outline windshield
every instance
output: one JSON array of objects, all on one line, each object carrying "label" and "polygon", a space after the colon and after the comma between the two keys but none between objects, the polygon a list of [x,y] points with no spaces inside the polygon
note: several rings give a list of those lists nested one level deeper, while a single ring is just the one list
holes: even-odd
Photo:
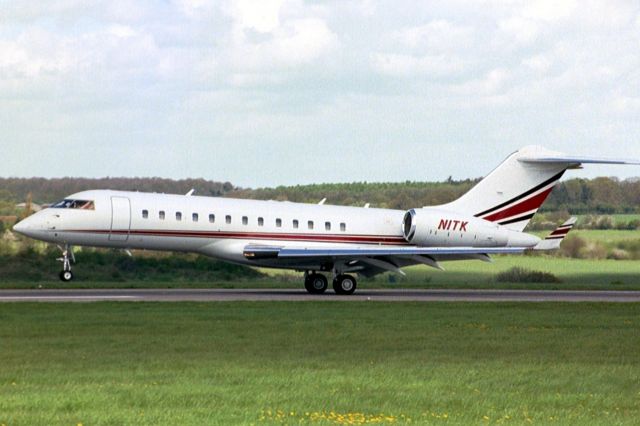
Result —
[{"label": "windshield", "polygon": [[91,210],[95,210],[94,202],[89,200],[81,200],[65,199],[54,204],[49,208],[57,208],[78,209]]}]

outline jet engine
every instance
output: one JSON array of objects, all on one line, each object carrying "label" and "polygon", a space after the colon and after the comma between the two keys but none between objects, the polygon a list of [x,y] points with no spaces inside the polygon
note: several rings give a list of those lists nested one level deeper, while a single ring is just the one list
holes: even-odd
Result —
[{"label": "jet engine", "polygon": [[409,210],[405,213],[402,226],[403,235],[406,241],[417,246],[429,247],[433,246],[480,247],[490,247],[505,246],[509,239],[508,230],[494,223],[471,216],[467,216],[449,211],[427,208]]}]

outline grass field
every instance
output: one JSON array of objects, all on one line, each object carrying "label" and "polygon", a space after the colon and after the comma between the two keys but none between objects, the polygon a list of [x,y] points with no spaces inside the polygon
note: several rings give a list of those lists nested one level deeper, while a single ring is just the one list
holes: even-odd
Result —
[{"label": "grass field", "polygon": [[640,413],[640,304],[520,304],[303,303],[170,303],[6,304],[0,308],[0,424],[14,425],[211,424],[391,424],[637,424]]}]

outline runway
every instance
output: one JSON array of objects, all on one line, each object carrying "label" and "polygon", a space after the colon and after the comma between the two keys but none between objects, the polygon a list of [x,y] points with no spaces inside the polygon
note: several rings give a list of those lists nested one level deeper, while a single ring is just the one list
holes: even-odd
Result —
[{"label": "runway", "polygon": [[522,290],[453,290],[441,289],[419,290],[397,289],[361,290],[350,296],[339,296],[330,291],[321,295],[310,295],[305,290],[285,289],[79,289],[34,289],[32,290],[0,290],[0,302],[97,302],[101,301],[158,302],[180,302],[185,301],[198,302],[247,301],[321,301],[404,302],[640,302],[640,291],[588,291]]}]

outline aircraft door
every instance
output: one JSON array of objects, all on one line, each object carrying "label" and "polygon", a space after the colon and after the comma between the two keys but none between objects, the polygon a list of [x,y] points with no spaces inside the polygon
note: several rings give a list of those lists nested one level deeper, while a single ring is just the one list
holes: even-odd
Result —
[{"label": "aircraft door", "polygon": [[129,237],[131,218],[131,207],[129,198],[125,197],[119,197],[115,196],[111,198],[111,208],[112,212],[110,233],[109,236],[109,240],[114,241],[127,241]]}]

